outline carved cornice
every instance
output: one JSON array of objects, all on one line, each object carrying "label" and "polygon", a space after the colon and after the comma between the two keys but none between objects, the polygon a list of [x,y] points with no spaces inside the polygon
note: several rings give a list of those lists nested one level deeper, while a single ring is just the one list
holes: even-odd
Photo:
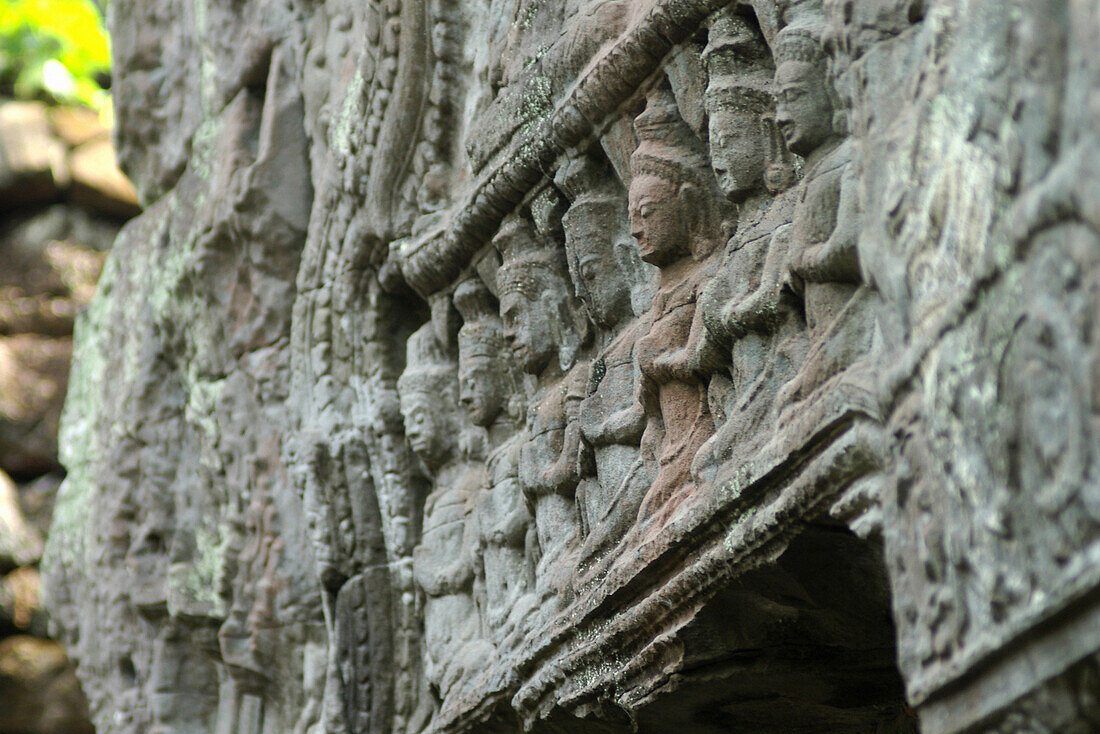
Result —
[{"label": "carved cornice", "polygon": [[728,4],[731,0],[659,0],[640,16],[622,36],[608,48],[582,73],[565,99],[540,123],[529,128],[508,146],[508,151],[495,166],[488,167],[464,202],[453,208],[449,227],[433,236],[408,241],[400,254],[401,269],[408,283],[424,297],[448,285],[492,236],[503,217],[515,207],[530,190],[550,172],[557,157],[586,138],[638,90],[672,48],[692,35],[710,14]]}]

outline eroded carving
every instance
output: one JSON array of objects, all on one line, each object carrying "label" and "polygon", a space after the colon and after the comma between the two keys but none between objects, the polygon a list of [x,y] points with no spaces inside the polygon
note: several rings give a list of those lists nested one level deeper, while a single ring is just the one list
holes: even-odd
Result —
[{"label": "eroded carving", "polygon": [[414,552],[414,575],[426,596],[424,609],[426,677],[440,697],[445,697],[451,688],[482,667],[492,653],[492,646],[482,637],[481,618],[473,595],[475,536],[471,517],[479,493],[484,485],[484,470],[460,455],[458,437],[457,365],[447,357],[438,341],[432,322],[419,329],[409,340],[407,365],[398,383],[405,428],[412,449],[423,462],[432,479],[432,490],[426,501],[422,539]]},{"label": "eroded carving", "polygon": [[571,565],[565,556],[578,536],[580,525],[574,497],[579,478],[577,457],[581,447],[578,408],[583,397],[588,364],[577,361],[579,350],[591,335],[585,312],[573,293],[563,252],[542,239],[532,223],[519,216],[504,224],[493,243],[504,256],[496,277],[505,336],[514,357],[525,372],[538,377],[538,388],[530,399],[519,466],[522,488],[530,503],[538,538],[535,574],[536,590],[543,602],[571,589]]},{"label": "eroded carving", "polygon": [[723,237],[724,213],[701,145],[679,116],[671,89],[659,85],[648,95],[646,110],[634,121],[639,144],[631,158],[630,213],[631,230],[642,260],[658,267],[657,285],[646,334],[638,339],[636,354],[642,377],[639,387],[639,401],[645,411],[647,424],[641,440],[643,460],[648,463],[655,478],[638,505],[638,521],[657,520],[668,516],[696,488],[689,469],[695,454],[715,429],[706,396],[706,385],[694,371],[684,369],[677,356],[688,340],[699,293],[713,272],[713,256]]},{"label": "eroded carving", "polygon": [[[952,3],[942,0],[675,0],[248,2],[241,8],[172,0],[136,14],[118,0],[119,89],[164,102],[155,131],[123,103],[122,158],[153,205],[128,231],[85,327],[69,418],[75,439],[54,573],[62,625],[83,631],[78,653],[105,733],[213,724],[220,733],[347,732],[595,731],[728,729],[912,731],[907,694],[931,732],[961,732],[984,721],[1008,730],[1044,720],[1039,704],[1100,642],[1094,636],[1098,366],[1094,114],[1079,102],[1096,92],[1095,9],[1085,2]],[[111,655],[92,654],[89,632],[112,625],[126,632]],[[79,565],[90,558],[120,573],[124,596]],[[111,613],[89,622],[70,611],[86,596]],[[134,18],[181,31],[154,40]],[[158,88],[159,55],[180,61]]]},{"label": "eroded carving", "polygon": [[458,285],[453,300],[464,321],[458,335],[460,401],[475,429],[468,434],[468,455],[486,464],[486,483],[477,503],[476,520],[481,569],[486,587],[485,622],[499,648],[521,627],[534,605],[534,569],[530,562],[534,549],[528,546],[534,541],[533,524],[520,480],[520,454],[524,436],[520,429],[526,406],[522,383],[510,359],[496,302],[486,285],[476,278]]},{"label": "eroded carving", "polygon": [[652,470],[641,461],[639,444],[645,425],[645,415],[637,399],[641,377],[634,347],[646,324],[637,316],[650,305],[650,275],[642,264],[633,241],[622,230],[627,206],[626,197],[606,166],[592,154],[578,157],[559,173],[558,182],[572,202],[562,218],[567,256],[575,288],[600,331],[600,351],[590,364],[584,400],[577,411],[584,444],[576,458],[585,476],[577,490],[577,503],[584,538],[578,568],[583,573],[585,567],[620,541],[635,520],[636,500],[652,482]]}]

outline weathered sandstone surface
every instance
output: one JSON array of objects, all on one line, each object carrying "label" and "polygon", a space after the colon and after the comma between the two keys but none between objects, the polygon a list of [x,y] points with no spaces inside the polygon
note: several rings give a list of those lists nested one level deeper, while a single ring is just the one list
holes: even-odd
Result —
[{"label": "weathered sandstone surface", "polygon": [[1100,6],[1079,0],[112,0],[119,157],[145,208],[118,236],[91,307],[80,317],[60,447],[67,471],[47,547],[47,592],[54,620],[77,661],[99,731],[259,734],[357,732],[1086,732],[1100,725],[1100,269]]}]

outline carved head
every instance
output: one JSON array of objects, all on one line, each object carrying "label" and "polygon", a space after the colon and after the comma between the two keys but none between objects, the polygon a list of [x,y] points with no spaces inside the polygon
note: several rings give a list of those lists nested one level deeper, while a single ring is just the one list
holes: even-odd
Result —
[{"label": "carved head", "polygon": [[776,122],[790,150],[802,156],[808,155],[834,136],[833,115],[834,111],[827,75],[827,63],[818,35],[805,26],[788,26],[779,33],[775,86],[777,101]]},{"label": "carved head", "polygon": [[626,207],[619,188],[612,181],[610,171],[587,156],[573,160],[559,172],[558,182],[572,200],[572,204],[562,218],[568,267],[574,283],[576,295],[584,302],[594,322],[605,328],[610,328],[633,316],[631,293],[640,274],[641,266],[636,249],[629,240],[620,236],[620,226]]},{"label": "carved head", "polygon": [[771,111],[771,95],[745,86],[724,84],[722,80],[713,80],[707,89],[708,131],[712,163],[719,187],[724,196],[732,202],[739,202],[763,187],[769,146],[767,114]]},{"label": "carved head", "polygon": [[632,180],[629,192],[629,214],[631,233],[635,239],[641,259],[659,267],[667,266],[689,255],[701,257],[713,250],[714,242],[710,240],[717,213],[714,208],[713,193],[716,189],[702,146],[680,116],[671,90],[666,86],[658,86],[648,94],[646,110],[635,119],[635,131],[640,143],[631,157]]},{"label": "carved head", "polygon": [[585,335],[579,315],[573,307],[573,298],[565,264],[560,249],[544,246],[529,221],[515,216],[502,226],[493,242],[503,254],[503,263],[496,274],[504,338],[524,372],[531,374],[540,374],[557,354],[562,370],[571,366]]},{"label": "carved head", "polygon": [[459,285],[454,294],[454,303],[463,319],[463,324],[458,334],[458,362],[459,401],[473,423],[478,426],[488,427],[495,421],[505,407],[510,391],[510,385],[506,375],[507,348],[504,339],[502,326],[495,301],[485,285],[479,279],[471,279]]},{"label": "carved head", "polygon": [[398,389],[406,436],[413,451],[432,469],[442,466],[454,453],[457,443],[457,428],[454,414],[457,409],[457,366],[446,357],[436,338],[432,324],[428,323],[416,331],[408,340],[406,368],[398,380]]},{"label": "carved head", "polygon": [[764,185],[770,139],[769,126],[774,107],[774,98],[769,90],[773,73],[770,55],[759,33],[746,18],[727,9],[714,15],[703,56],[708,74],[705,103],[708,114],[708,133],[711,163],[720,189],[729,201],[739,202]]}]

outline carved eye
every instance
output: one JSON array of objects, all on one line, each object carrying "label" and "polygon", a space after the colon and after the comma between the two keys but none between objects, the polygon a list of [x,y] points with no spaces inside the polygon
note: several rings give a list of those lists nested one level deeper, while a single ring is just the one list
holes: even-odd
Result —
[{"label": "carved eye", "polygon": [[580,262],[580,273],[583,278],[590,280],[595,278],[598,274],[598,267],[597,269],[598,258],[593,257],[589,257]]},{"label": "carved eye", "polygon": [[783,91],[783,97],[785,102],[789,104],[801,99],[804,95],[803,90],[796,88],[791,88]]}]

